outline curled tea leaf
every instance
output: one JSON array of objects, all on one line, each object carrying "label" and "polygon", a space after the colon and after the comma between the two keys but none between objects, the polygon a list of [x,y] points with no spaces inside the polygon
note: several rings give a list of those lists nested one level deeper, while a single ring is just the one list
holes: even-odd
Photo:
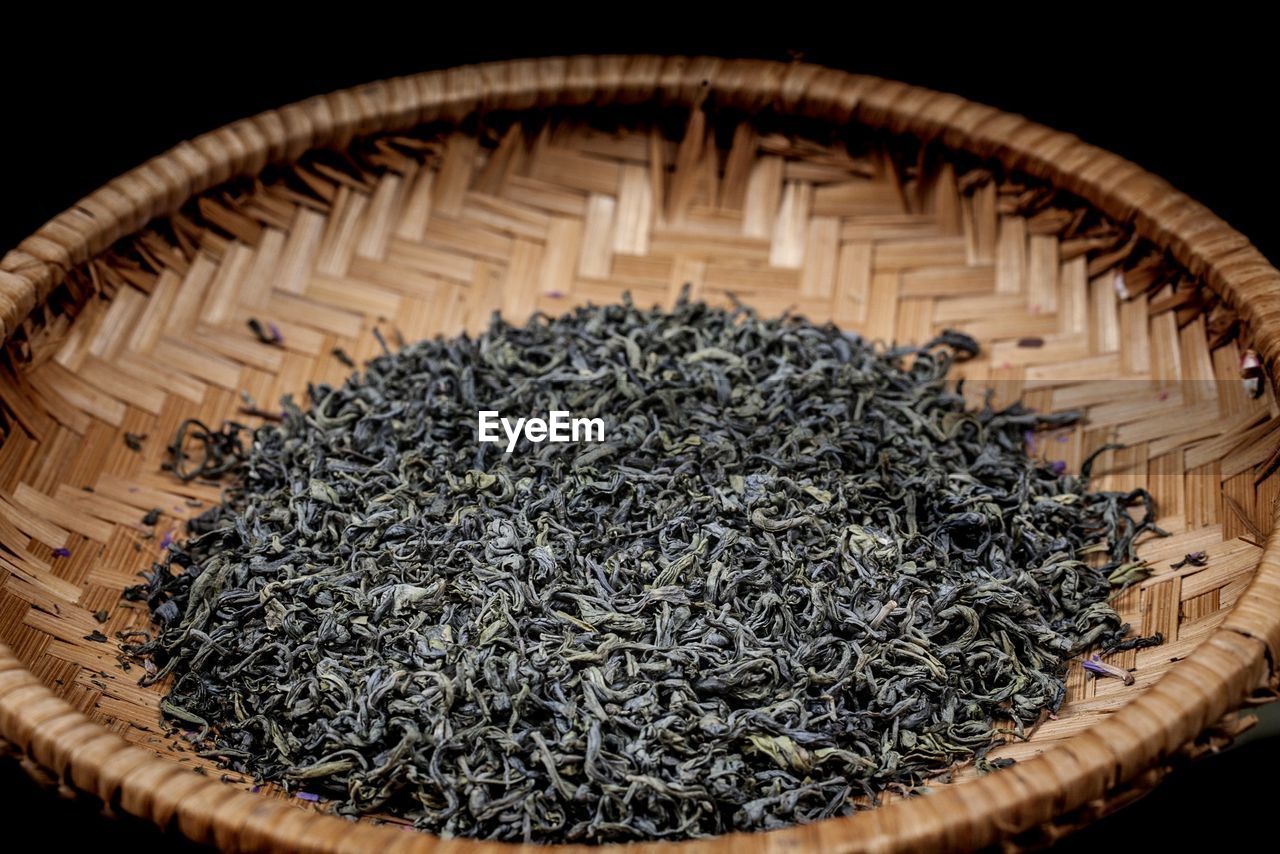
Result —
[{"label": "curled tea leaf", "polygon": [[[879,348],[831,326],[684,301],[671,311],[641,310],[629,301],[511,325],[497,318],[482,335],[428,340],[383,353],[341,386],[312,386],[305,407],[285,399],[278,418],[255,428],[184,421],[170,449],[170,470],[184,481],[232,475],[223,501],[193,521],[128,595],[149,605],[157,633],[126,640],[149,684],[172,678],[162,711],[232,769],[323,795],[343,814],[391,812],[439,834],[519,841],[596,843],[693,837],[778,827],[850,812],[859,797],[914,787],[961,762],[974,761],[1061,705],[1069,657],[1094,644],[1118,644],[1125,631],[1106,597],[1148,570],[1135,556],[1138,538],[1159,532],[1149,494],[1091,491],[1092,453],[1076,476],[1027,456],[1028,433],[1072,423],[1073,413],[1043,417],[1020,406],[971,408],[947,376],[953,360],[978,354],[972,337],[946,332],[925,347]],[[480,409],[526,416],[560,410],[605,421],[604,442],[479,444],[476,432]]]}]

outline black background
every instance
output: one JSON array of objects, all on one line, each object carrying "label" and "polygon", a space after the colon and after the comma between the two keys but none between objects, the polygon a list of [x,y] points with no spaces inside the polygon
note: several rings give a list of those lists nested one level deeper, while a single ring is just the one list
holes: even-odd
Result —
[{"label": "black background", "polygon": [[[1280,235],[1273,226],[1280,188],[1274,163],[1276,58],[1260,22],[1227,21],[1220,27],[1201,19],[1179,32],[1154,31],[1148,21],[1123,21],[1101,6],[1088,7],[1093,17],[1075,31],[1062,20],[1038,25],[957,19],[948,38],[921,39],[915,24],[841,23],[839,43],[718,38],[702,40],[587,38],[458,45],[448,25],[381,19],[375,24],[356,17],[330,20],[328,29],[308,32],[250,21],[224,31],[210,22],[187,22],[160,36],[143,26],[36,39],[32,29],[10,28],[0,53],[0,253],[105,181],[180,141],[245,115],[365,80],[488,59],[585,52],[701,53],[810,61],[946,90],[1024,115],[1130,158],[1201,200],[1253,240],[1273,261],[1280,260]],[[1065,841],[1059,848],[1081,851],[1132,844],[1188,846],[1209,841],[1247,848],[1268,838],[1267,818],[1249,809],[1271,788],[1263,775],[1280,761],[1280,739],[1269,721],[1250,742],[1180,773],[1153,795]],[[72,805],[31,785],[12,762],[0,761],[0,815],[10,827],[44,825],[70,850],[128,847],[136,851],[187,849],[185,843],[124,822],[99,819],[91,807]]]}]

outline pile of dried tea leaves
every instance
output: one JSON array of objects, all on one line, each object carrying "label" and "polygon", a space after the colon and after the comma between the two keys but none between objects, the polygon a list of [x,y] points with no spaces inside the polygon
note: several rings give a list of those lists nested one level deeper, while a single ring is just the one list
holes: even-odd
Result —
[{"label": "pile of dried tea leaves", "polygon": [[[202,516],[130,594],[149,603],[159,632],[131,650],[150,662],[149,682],[173,678],[163,709],[229,767],[333,800],[341,813],[391,812],[441,834],[515,840],[592,842],[690,837],[803,823],[853,810],[855,800],[983,756],[1011,722],[1026,724],[1062,703],[1067,658],[1125,631],[1107,602],[1109,573],[1132,560],[1135,538],[1156,526],[1149,495],[1090,492],[1087,465],[1078,476],[1027,455],[1025,434],[1050,420],[1020,408],[971,410],[945,377],[952,360],[977,350],[964,335],[948,334],[925,348],[877,348],[830,326],[683,301],[671,312],[620,305],[587,308],[517,327],[496,320],[482,336],[423,341],[377,359],[341,387],[315,386],[306,410],[285,401],[282,422],[257,428],[185,426],[174,468],[185,476],[233,472],[225,504]],[[524,417],[559,410],[606,420],[604,443],[478,444],[477,410]],[[1091,567],[1081,556],[1091,545],[1111,562]]]}]

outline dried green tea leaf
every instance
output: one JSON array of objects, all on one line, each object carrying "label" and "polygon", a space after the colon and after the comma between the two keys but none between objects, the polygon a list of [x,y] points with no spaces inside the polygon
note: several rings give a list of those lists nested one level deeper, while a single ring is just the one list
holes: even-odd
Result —
[{"label": "dried green tea leaf", "polygon": [[[641,310],[629,302],[511,325],[496,320],[481,336],[427,340],[375,359],[343,385],[311,387],[306,408],[285,399],[280,420],[255,429],[185,422],[171,449],[172,471],[183,479],[233,474],[224,503],[203,514],[129,595],[147,601],[158,628],[154,639],[127,647],[146,663],[146,683],[171,678],[164,713],[201,730],[194,738],[233,769],[327,797],[341,813],[391,812],[439,834],[541,842],[602,842],[693,837],[779,827],[852,811],[855,800],[983,758],[993,745],[1062,703],[1067,659],[1092,644],[1120,643],[1126,630],[1106,601],[1112,586],[1140,578],[1134,542],[1156,526],[1149,494],[1090,491],[1087,464],[1077,476],[1026,455],[1026,432],[1071,421],[1014,407],[969,409],[946,375],[953,359],[977,353],[973,339],[951,332],[924,347],[881,348],[828,326],[681,301],[673,311]],[[481,444],[476,433],[480,409],[525,418],[558,410],[606,422],[604,442]]]}]

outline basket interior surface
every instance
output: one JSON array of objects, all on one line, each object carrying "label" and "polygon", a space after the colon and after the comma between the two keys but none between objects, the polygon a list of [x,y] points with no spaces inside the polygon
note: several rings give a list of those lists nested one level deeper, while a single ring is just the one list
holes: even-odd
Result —
[{"label": "basket interior surface", "polygon": [[[767,315],[789,310],[880,340],[921,343],[948,327],[979,339],[983,354],[956,367],[977,400],[988,387],[1000,402],[1022,399],[1040,411],[1084,410],[1084,422],[1038,438],[1031,452],[1074,468],[1105,442],[1123,443],[1095,464],[1101,489],[1150,489],[1168,536],[1142,545],[1153,574],[1116,595],[1114,605],[1138,635],[1162,634],[1161,645],[1113,654],[1108,661],[1133,672],[1135,685],[1089,677],[1073,663],[1061,713],[995,754],[1022,759],[1054,748],[1141,694],[1214,631],[1248,585],[1271,527],[1277,484],[1267,462],[1280,430],[1269,384],[1254,398],[1240,379],[1240,324],[1208,289],[1147,243],[1071,196],[973,158],[891,135],[696,109],[497,114],[459,127],[434,126],[358,139],[344,150],[311,152],[296,163],[217,187],[78,268],[11,342],[0,380],[5,429],[0,455],[0,637],[41,681],[93,720],[163,757],[221,775],[160,722],[159,688],[145,689],[118,654],[115,633],[148,625],[144,609],[119,598],[187,521],[219,498],[218,484],[180,481],[163,469],[167,447],[181,420],[259,422],[285,393],[303,400],[308,383],[342,381],[350,372],[337,350],[360,362],[382,352],[380,343],[481,329],[495,310],[513,321],[631,295],[641,305],[670,304],[686,284],[695,298],[726,304],[733,296]],[[262,343],[248,321],[279,329],[281,345]],[[1170,565],[1198,550],[1208,553],[1207,565]]]}]

